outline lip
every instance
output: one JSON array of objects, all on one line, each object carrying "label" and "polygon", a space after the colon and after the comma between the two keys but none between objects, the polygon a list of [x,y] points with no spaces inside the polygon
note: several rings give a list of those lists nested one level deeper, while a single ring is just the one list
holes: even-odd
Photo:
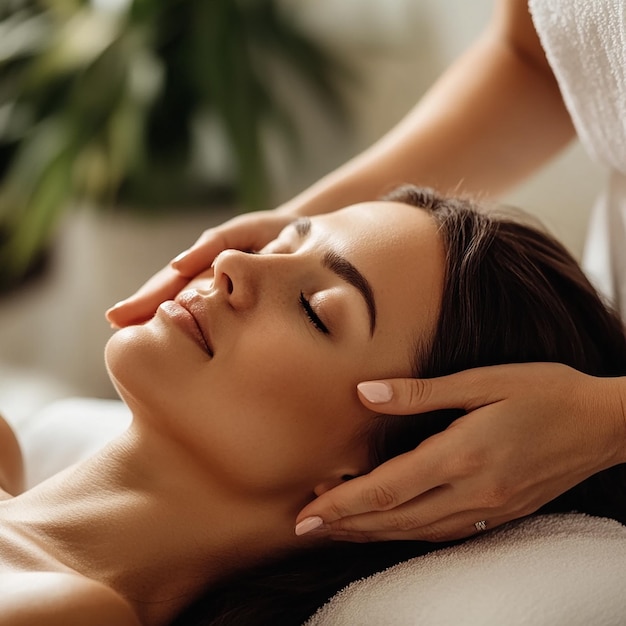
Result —
[{"label": "lip", "polygon": [[204,306],[197,299],[195,292],[186,292],[175,299],[162,304],[161,307],[174,322],[184,331],[193,338],[208,355],[212,358],[214,354],[207,325],[201,322],[205,317],[204,313]]}]

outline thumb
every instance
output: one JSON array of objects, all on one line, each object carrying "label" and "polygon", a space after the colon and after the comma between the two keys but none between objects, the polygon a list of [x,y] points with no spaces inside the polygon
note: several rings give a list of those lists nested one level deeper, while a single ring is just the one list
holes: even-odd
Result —
[{"label": "thumb", "polygon": [[502,399],[502,395],[498,389],[494,389],[494,366],[476,369],[436,378],[426,379],[390,379],[362,382],[357,385],[359,396],[363,404],[373,410],[390,414],[405,415],[449,408],[461,408],[469,411]]}]

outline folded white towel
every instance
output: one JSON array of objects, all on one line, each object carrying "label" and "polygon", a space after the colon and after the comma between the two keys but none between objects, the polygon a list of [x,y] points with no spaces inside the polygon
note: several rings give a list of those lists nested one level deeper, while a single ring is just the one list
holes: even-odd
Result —
[{"label": "folded white towel", "polygon": [[502,527],[463,544],[413,559],[351,585],[337,595],[307,622],[307,626],[553,626],[621,626],[626,624],[626,528],[615,521],[578,514],[537,516]]}]

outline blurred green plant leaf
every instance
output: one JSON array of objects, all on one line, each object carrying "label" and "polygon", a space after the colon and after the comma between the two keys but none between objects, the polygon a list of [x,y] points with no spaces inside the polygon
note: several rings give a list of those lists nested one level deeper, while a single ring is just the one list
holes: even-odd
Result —
[{"label": "blurred green plant leaf", "polygon": [[[271,195],[264,142],[269,127],[276,127],[296,153],[298,144],[292,113],[275,88],[274,77],[285,70],[294,80],[294,89],[304,85],[340,120],[344,112],[336,81],[353,78],[347,69],[285,16],[275,0],[129,0],[125,10],[105,11],[88,0],[5,0],[0,10],[0,284],[17,280],[54,234],[55,226],[68,207],[82,203],[145,207],[145,211],[159,210],[159,206],[208,205],[215,197],[235,199],[243,210],[266,208]],[[201,135],[224,157],[218,178],[197,165]]]}]

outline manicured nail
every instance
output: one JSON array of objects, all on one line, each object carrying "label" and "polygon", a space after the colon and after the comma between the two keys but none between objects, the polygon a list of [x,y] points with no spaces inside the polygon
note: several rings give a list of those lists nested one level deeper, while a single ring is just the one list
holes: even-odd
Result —
[{"label": "manicured nail", "polygon": [[297,524],[295,528],[295,535],[300,536],[310,532],[318,528],[323,525],[323,521],[321,517],[317,516],[306,518]]},{"label": "manicured nail", "polygon": [[179,254],[172,260],[170,264],[174,266],[183,260],[189,255],[190,251],[191,250],[185,250]]},{"label": "manicured nail", "polygon": [[128,302],[128,298],[125,298],[125,299],[115,303],[109,310],[110,311],[117,311],[117,309],[120,309]]},{"label": "manicured nail", "polygon": [[360,392],[369,402],[376,403],[385,403],[391,400],[393,396],[393,389],[388,383],[376,381],[374,382],[363,382],[358,384],[357,387]]},{"label": "manicured nail", "polygon": [[105,311],[105,317],[109,322],[114,323],[108,318],[110,318],[110,314],[115,312],[124,305],[125,301],[120,301]]}]

